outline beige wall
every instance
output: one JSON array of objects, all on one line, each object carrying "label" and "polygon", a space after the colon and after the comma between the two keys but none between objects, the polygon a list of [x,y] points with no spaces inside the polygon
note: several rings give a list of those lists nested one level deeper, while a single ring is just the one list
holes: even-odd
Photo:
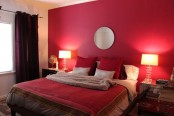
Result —
[{"label": "beige wall", "polygon": [[[55,7],[55,5],[49,4],[45,4],[38,2],[34,2],[31,0],[0,0],[0,7],[1,5],[3,10],[4,9],[14,11],[21,11],[26,12],[32,14],[40,14],[38,15],[44,18],[39,18],[39,29],[38,27],[39,34],[39,57],[40,73],[41,75],[41,71],[42,67],[47,67],[48,63],[47,64],[48,60],[48,9]],[[0,74],[0,99],[7,94],[12,86],[15,82],[15,73],[9,73],[7,74]],[[3,22],[7,22],[15,24],[14,23],[15,15],[16,14],[7,12],[1,11],[0,12],[0,21]]]}]

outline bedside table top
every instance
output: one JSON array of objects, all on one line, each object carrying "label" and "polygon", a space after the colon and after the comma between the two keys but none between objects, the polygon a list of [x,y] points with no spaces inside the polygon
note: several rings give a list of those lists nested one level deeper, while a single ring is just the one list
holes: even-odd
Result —
[{"label": "bedside table top", "polygon": [[50,70],[59,71],[59,69],[55,68],[41,68],[43,69]]},{"label": "bedside table top", "polygon": [[153,85],[157,85],[156,82],[156,80],[152,80],[148,82],[145,80],[144,80],[140,83],[142,84]]},{"label": "bedside table top", "polygon": [[[52,68],[51,68],[41,68],[45,70],[55,71],[62,72],[67,72],[62,69]],[[66,71],[69,72],[71,71]]]}]

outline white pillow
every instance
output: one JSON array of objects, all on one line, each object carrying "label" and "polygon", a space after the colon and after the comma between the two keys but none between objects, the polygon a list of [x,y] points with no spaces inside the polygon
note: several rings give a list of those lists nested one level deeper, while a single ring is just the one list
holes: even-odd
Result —
[{"label": "white pillow", "polygon": [[78,67],[74,67],[73,71],[72,72],[72,73],[76,74],[85,75],[83,76],[88,76],[88,75],[90,68]]},{"label": "white pillow", "polygon": [[125,66],[125,70],[127,75],[127,79],[133,80],[137,80],[139,72],[139,68],[133,65],[123,65]]},{"label": "white pillow", "polygon": [[115,72],[116,71],[109,71],[103,70],[96,68],[96,71],[94,76],[99,78],[108,79],[112,79]]}]

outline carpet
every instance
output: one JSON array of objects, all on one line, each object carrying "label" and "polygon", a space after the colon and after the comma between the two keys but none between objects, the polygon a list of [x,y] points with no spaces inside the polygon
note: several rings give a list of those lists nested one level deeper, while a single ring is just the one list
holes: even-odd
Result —
[{"label": "carpet", "polygon": [[7,106],[6,101],[7,100],[1,100],[0,103],[0,116],[10,116],[10,108]]}]

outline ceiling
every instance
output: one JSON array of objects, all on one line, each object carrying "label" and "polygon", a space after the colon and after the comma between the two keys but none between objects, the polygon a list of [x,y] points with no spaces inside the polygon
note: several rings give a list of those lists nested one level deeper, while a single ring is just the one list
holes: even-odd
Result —
[{"label": "ceiling", "polygon": [[53,4],[57,5],[57,7],[69,6],[70,5],[83,3],[87,2],[96,1],[98,0],[33,0],[36,1],[46,3]]}]

